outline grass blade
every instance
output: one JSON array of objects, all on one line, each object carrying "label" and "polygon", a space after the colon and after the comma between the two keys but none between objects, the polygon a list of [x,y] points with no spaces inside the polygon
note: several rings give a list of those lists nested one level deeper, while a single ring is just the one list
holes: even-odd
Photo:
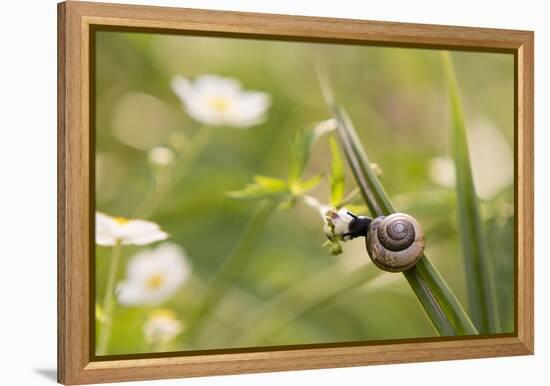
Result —
[{"label": "grass blade", "polygon": [[[403,273],[437,332],[442,336],[457,335],[469,335],[478,333],[474,325],[456,297],[439,273],[429,261],[427,257],[423,256],[416,266]],[[373,216],[387,215],[395,212],[390,200],[371,167],[366,154],[353,126],[345,111],[336,103],[329,86],[327,78],[321,70],[319,75],[324,96],[337,122],[337,133],[344,152],[362,193],[363,197]]]},{"label": "grass blade", "polygon": [[463,249],[470,310],[474,322],[481,333],[495,333],[501,331],[493,271],[487,243],[487,239],[480,214],[480,210],[473,179],[468,148],[467,135],[458,86],[452,61],[449,52],[443,52],[442,56],[446,78],[448,83],[452,125],[451,132],[451,152],[456,166],[456,188],[458,203],[459,225]]}]

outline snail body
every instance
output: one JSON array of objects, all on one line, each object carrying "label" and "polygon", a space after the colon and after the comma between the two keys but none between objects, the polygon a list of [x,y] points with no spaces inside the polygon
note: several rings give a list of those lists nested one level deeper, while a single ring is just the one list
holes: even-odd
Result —
[{"label": "snail body", "polygon": [[381,216],[376,218],[371,221],[366,232],[366,245],[367,251],[373,263],[381,269],[391,272],[402,272],[414,266],[422,256],[425,244],[423,231],[419,223],[412,217],[403,213],[395,213],[388,216]]}]

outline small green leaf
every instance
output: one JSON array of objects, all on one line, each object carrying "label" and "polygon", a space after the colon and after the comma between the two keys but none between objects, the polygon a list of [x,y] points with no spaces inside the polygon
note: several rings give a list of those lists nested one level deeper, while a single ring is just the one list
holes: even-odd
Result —
[{"label": "small green leaf", "polygon": [[289,166],[289,171],[288,178],[291,183],[299,181],[304,170],[309,157],[309,155],[313,137],[312,131],[301,131],[295,134],[290,143]]},{"label": "small green leaf", "polygon": [[345,189],[345,171],[344,166],[339,147],[335,138],[331,135],[330,140],[331,153],[332,157],[331,162],[331,172],[329,176],[330,187],[331,189],[330,202],[332,206],[336,206],[343,201]]},{"label": "small green leaf", "polygon": [[343,251],[343,249],[339,238],[336,237],[331,239],[326,240],[324,244],[322,246],[328,248],[331,255],[335,256],[341,254]]},{"label": "small green leaf", "polygon": [[334,241],[336,242],[331,242],[330,250],[330,254],[335,256],[341,254],[343,251],[341,244],[339,240]]},{"label": "small green leaf", "polygon": [[323,173],[314,176],[308,179],[301,181],[294,182],[291,186],[291,191],[293,195],[298,196],[303,194],[317,186],[322,180],[324,175]]},{"label": "small green leaf", "polygon": [[244,189],[236,191],[230,191],[225,193],[225,195],[231,198],[236,199],[258,199],[262,198],[278,196],[286,193],[286,190],[280,191],[275,191],[269,190],[258,184],[248,184]]},{"label": "small green leaf", "polygon": [[266,176],[258,175],[253,177],[255,182],[267,191],[275,192],[279,192],[287,190],[288,186],[285,180]]},{"label": "small green leaf", "polygon": [[311,150],[315,142],[324,134],[335,129],[335,124],[333,120],[328,120],[316,124],[303,130],[297,132],[292,139],[290,144],[289,163],[289,168],[288,179],[291,184],[300,180],[309,159]]}]

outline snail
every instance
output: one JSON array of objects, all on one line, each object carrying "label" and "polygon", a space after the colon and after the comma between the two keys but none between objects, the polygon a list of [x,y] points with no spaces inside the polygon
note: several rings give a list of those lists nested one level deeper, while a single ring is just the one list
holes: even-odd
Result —
[{"label": "snail", "polygon": [[366,248],[369,256],[375,265],[383,270],[391,272],[402,272],[414,266],[422,256],[425,244],[423,231],[419,223],[412,216],[402,213],[396,213],[386,216],[381,216],[373,219],[363,216],[357,216],[344,209],[333,213],[333,228],[338,230],[345,229],[345,231],[336,232],[333,236],[337,236],[344,241],[353,239],[361,236],[366,237]]},{"label": "snail", "polygon": [[412,217],[406,214],[400,213],[395,213],[386,217],[382,216],[376,218],[369,224],[366,237],[366,246],[368,254],[375,265],[384,270],[392,272],[399,272],[404,271],[414,266],[423,255],[424,247],[425,243],[423,230],[417,221]]}]

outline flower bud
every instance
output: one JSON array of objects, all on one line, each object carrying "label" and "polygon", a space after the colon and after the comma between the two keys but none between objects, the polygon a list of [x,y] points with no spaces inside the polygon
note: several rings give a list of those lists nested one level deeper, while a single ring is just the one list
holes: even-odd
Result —
[{"label": "flower bud", "polygon": [[164,147],[155,147],[148,153],[149,160],[152,164],[162,166],[166,166],[172,163],[175,157],[173,152],[171,149]]},{"label": "flower bud", "polygon": [[347,208],[341,208],[339,211],[335,208],[330,208],[325,214],[325,223],[324,230],[325,234],[330,241],[337,239],[344,240],[343,235],[349,232],[349,225],[354,219],[348,212]]}]

